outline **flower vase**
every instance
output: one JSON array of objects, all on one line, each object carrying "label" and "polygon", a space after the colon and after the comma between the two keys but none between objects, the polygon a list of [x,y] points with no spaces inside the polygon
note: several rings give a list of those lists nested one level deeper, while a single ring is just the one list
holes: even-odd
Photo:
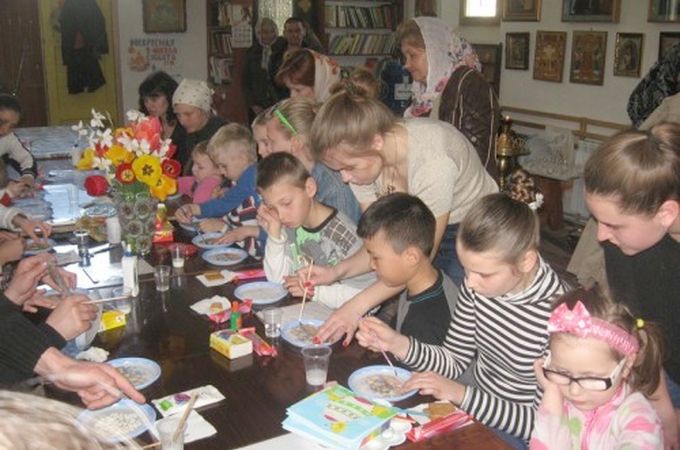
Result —
[{"label": "flower vase", "polygon": [[134,254],[141,255],[146,255],[150,253],[152,247],[153,237],[155,229],[156,209],[157,199],[153,198],[149,192],[126,192],[114,191],[113,196],[118,213],[121,226],[121,236],[123,241],[130,246]]}]

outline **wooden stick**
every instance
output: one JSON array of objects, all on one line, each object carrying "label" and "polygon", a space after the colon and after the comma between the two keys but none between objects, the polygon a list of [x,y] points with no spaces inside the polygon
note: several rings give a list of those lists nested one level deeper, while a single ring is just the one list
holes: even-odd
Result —
[{"label": "wooden stick", "polygon": [[188,417],[198,397],[197,393],[194,392],[184,411],[182,416],[179,421],[176,429],[172,437],[172,442],[176,441],[182,432]]},{"label": "wooden stick", "polygon": [[155,442],[153,443],[152,443],[145,445],[140,448],[145,449],[146,449],[158,447],[162,444],[159,442]]},{"label": "wooden stick", "polygon": [[109,302],[114,301],[123,300],[131,298],[131,296],[129,295],[120,295],[122,296],[118,296],[109,298],[92,300],[84,302],[86,304],[97,304]]},{"label": "wooden stick", "polygon": [[308,270],[307,276],[307,280],[303,283],[303,296],[299,314],[298,322],[301,322],[302,317],[308,290],[307,291],[308,286],[306,286],[310,278],[312,269],[314,264],[314,261],[312,260]]}]

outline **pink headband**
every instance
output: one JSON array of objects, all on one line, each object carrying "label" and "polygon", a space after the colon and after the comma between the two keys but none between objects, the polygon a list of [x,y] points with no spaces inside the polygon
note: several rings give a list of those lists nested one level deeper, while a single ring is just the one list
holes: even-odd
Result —
[{"label": "pink headband", "polygon": [[581,301],[577,301],[572,310],[569,310],[566,304],[564,303],[557,307],[552,313],[548,322],[547,328],[549,333],[554,333],[565,332],[582,338],[591,337],[601,340],[605,342],[622,354],[627,356],[638,351],[639,344],[636,338],[621,328],[605,321],[591,316]]}]

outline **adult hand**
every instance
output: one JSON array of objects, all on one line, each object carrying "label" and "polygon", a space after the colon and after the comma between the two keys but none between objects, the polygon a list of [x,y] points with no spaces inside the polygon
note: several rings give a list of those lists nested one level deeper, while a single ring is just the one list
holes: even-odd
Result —
[{"label": "adult hand", "polygon": [[97,315],[97,306],[86,303],[90,299],[86,296],[81,294],[75,294],[67,297],[62,300],[47,318],[46,323],[56,330],[66,341],[74,338],[89,329],[93,321]]},{"label": "adult hand", "polygon": [[352,308],[351,302],[347,302],[331,314],[331,315],[320,328],[315,338],[315,342],[320,343],[325,342],[329,342],[333,343],[341,339],[344,334],[343,346],[349,346],[362,316],[363,315]]},{"label": "adult hand", "polygon": [[374,351],[388,351],[394,354],[398,358],[403,360],[406,357],[410,344],[409,338],[397,332],[380,320],[374,317],[367,317],[360,320],[358,330],[356,334],[357,340],[361,346],[368,348]]},{"label": "adult hand", "polygon": [[194,216],[200,215],[201,210],[199,205],[195,204],[187,204],[182,206],[176,211],[175,216],[179,222],[184,223],[190,223]]},{"label": "adult hand", "polygon": [[258,209],[257,218],[257,222],[260,227],[264,229],[268,236],[272,237],[275,239],[281,239],[281,231],[282,225],[277,210],[266,205],[262,204]]},{"label": "adult hand", "polygon": [[37,312],[39,307],[49,309],[54,309],[58,304],[61,298],[57,296],[45,296],[43,290],[36,290],[33,296],[27,300],[23,303],[22,308],[24,312],[33,313]]},{"label": "adult hand", "polygon": [[0,242],[3,242],[9,240],[15,239],[20,237],[19,234],[10,231],[0,230]]},{"label": "adult hand", "polygon": [[413,374],[411,378],[404,383],[402,390],[404,392],[415,389],[417,389],[421,395],[431,395],[437,399],[450,401],[457,405],[462,403],[466,390],[466,386],[460,383],[442,376],[433,372],[426,372]]},{"label": "adult hand", "polygon": [[50,225],[46,223],[29,219],[26,216],[18,215],[13,218],[13,224],[21,229],[23,233],[27,235],[32,239],[36,241],[39,241],[47,237],[51,234],[52,229]]},{"label": "adult hand", "polygon": [[209,232],[221,232],[225,225],[225,223],[222,219],[214,218],[206,219],[200,221],[197,226],[199,227],[201,231],[206,233]]},{"label": "adult hand", "polygon": [[[74,273],[66,270],[61,267],[56,267],[57,270],[61,275],[67,286],[71,289],[77,288],[77,275]],[[52,277],[48,271],[42,280],[44,282],[54,289],[60,291],[61,288]]]},{"label": "adult hand", "polygon": [[1,266],[7,263],[19,260],[23,254],[24,250],[24,240],[14,235],[14,238],[0,241],[0,266]]},{"label": "adult hand", "polygon": [[41,254],[23,259],[18,265],[10,282],[4,293],[14,304],[21,305],[35,294],[38,285],[40,281],[47,273],[47,262],[52,256],[47,254]]},{"label": "adult hand", "polygon": [[[303,281],[297,276],[285,276],[283,285],[293,297],[304,297],[305,287]],[[314,293],[314,288],[311,286],[307,286],[307,298],[313,297]]]},{"label": "adult hand", "polygon": [[310,282],[312,286],[323,285],[330,285],[339,280],[335,268],[336,266],[329,266],[315,265],[311,267],[309,266],[302,267],[297,271],[297,275],[303,277]]}]

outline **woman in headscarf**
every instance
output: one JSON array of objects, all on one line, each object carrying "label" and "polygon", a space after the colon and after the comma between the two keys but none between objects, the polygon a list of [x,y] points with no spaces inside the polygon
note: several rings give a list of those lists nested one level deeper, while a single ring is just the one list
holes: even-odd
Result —
[{"label": "woman in headscarf", "polygon": [[213,90],[209,88],[205,81],[189,79],[184,79],[177,88],[173,96],[173,108],[178,120],[187,132],[185,153],[177,155],[176,159],[180,161],[184,169],[189,160],[190,152],[198,142],[209,140],[225,122],[221,117],[214,115],[211,107]]},{"label": "woman in headscarf", "polygon": [[474,49],[466,40],[459,36],[442,20],[431,17],[418,17],[405,22],[398,28],[398,39],[405,62],[405,68],[412,74],[412,104],[404,113],[405,117],[429,117],[438,119],[452,124],[465,135],[475,148],[484,167],[495,180],[498,175],[496,160],[496,136],[500,119],[500,109],[497,97],[491,86],[481,74],[481,64]]},{"label": "woman in headscarf", "polygon": [[271,57],[273,44],[278,40],[283,40],[278,34],[278,27],[272,19],[264,17],[258,20],[255,28],[256,42],[247,50],[242,83],[247,105],[249,109],[250,122],[262,111],[275,103],[276,99],[276,92],[268,73],[269,62]]},{"label": "woman in headscarf", "polygon": [[286,87],[290,92],[290,97],[306,97],[314,99],[317,103],[322,103],[331,96],[331,87],[341,80],[341,70],[338,64],[327,56],[308,49],[301,49],[292,53],[278,70],[275,80],[278,85]]}]

